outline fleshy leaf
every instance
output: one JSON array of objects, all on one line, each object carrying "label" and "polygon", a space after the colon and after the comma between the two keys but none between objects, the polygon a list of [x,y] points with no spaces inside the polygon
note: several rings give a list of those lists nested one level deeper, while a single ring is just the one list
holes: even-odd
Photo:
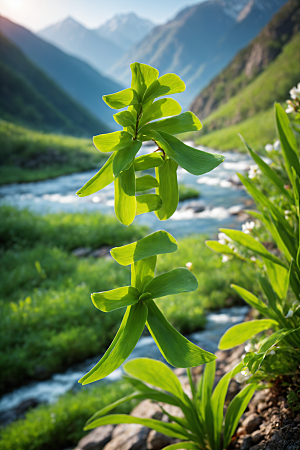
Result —
[{"label": "fleshy leaf", "polygon": [[146,170],[151,168],[158,167],[162,166],[164,163],[164,159],[162,155],[162,154],[156,152],[146,155],[142,155],[136,158],[134,162],[134,165],[135,171],[139,171]]},{"label": "fleshy leaf", "polygon": [[157,255],[150,257],[131,264],[131,285],[137,288],[140,292],[144,292],[144,286],[150,282],[154,277],[154,273],[157,259]]},{"label": "fleshy leaf", "polygon": [[115,121],[122,126],[125,127],[135,126],[136,122],[134,117],[132,113],[130,111],[126,110],[127,111],[122,111],[113,115]]},{"label": "fleshy leaf", "polygon": [[115,192],[114,207],[116,216],[121,223],[128,226],[132,223],[135,217],[136,211],[135,184],[135,174],[133,164],[129,169],[124,171],[120,175],[115,181]]},{"label": "fleshy leaf", "polygon": [[128,307],[125,314],[120,327],[112,343],[100,361],[83,377],[78,382],[84,385],[104,378],[118,368],[124,362],[134,349],[143,331],[147,317],[147,306],[139,301],[137,304]]},{"label": "fleshy leaf", "polygon": [[268,319],[261,320],[256,320],[250,321],[235,325],[227,330],[220,340],[219,345],[219,349],[223,350],[227,350],[243,343],[260,332],[268,329],[278,325],[276,321]]},{"label": "fleshy leaf", "polygon": [[141,177],[136,178],[136,190],[137,192],[147,190],[152,189],[158,186],[158,182],[156,178],[155,178],[150,175],[146,175]]},{"label": "fleshy leaf", "polygon": [[138,215],[146,213],[160,209],[162,205],[162,201],[159,195],[155,194],[145,194],[136,197],[136,215]]},{"label": "fleshy leaf", "polygon": [[178,166],[176,162],[169,158],[167,158],[163,166],[155,168],[156,177],[159,184],[156,190],[156,192],[162,200],[162,207],[158,210],[155,213],[159,220],[166,220],[172,216],[176,210],[178,204],[179,198],[177,176],[177,168]]},{"label": "fleshy leaf", "polygon": [[113,182],[115,178],[113,172],[113,161],[116,154],[114,152],[106,162],[100,170],[100,171],[93,176],[82,188],[78,190],[76,194],[80,197],[84,197],[92,194],[97,192]]},{"label": "fleshy leaf", "polygon": [[190,292],[195,291],[198,287],[198,283],[196,278],[191,272],[191,271],[185,268],[179,268],[173,270],[169,272],[164,273],[156,277],[147,284],[144,289],[144,292],[149,292],[152,296],[153,299],[185,292]]},{"label": "fleshy leaf", "polygon": [[103,134],[99,135],[93,137],[93,142],[97,149],[102,152],[106,153],[107,152],[113,152],[122,149],[126,147],[131,143],[133,139],[131,134],[125,131],[115,131],[117,132]]},{"label": "fleshy leaf", "polygon": [[140,293],[135,287],[127,286],[108,291],[101,292],[92,294],[92,300],[94,305],[100,310],[104,312],[109,312],[121,308],[125,307],[130,306],[138,302]]},{"label": "fleshy leaf", "polygon": [[210,249],[218,253],[226,254],[230,255],[234,255],[234,251],[229,247],[226,245],[220,243],[217,241],[209,240],[204,243],[210,248]]},{"label": "fleshy leaf", "polygon": [[175,137],[167,133],[151,131],[153,138],[158,144],[167,154],[171,158],[177,162],[182,168],[195,175],[201,175],[211,171],[222,163],[225,158],[221,155],[213,154],[190,147]]},{"label": "fleshy leaf", "polygon": [[265,303],[250,292],[245,289],[240,287],[236,285],[231,285],[231,286],[240,296],[243,299],[253,308],[258,310],[259,312],[265,316],[269,317],[269,309]]},{"label": "fleshy leaf", "polygon": [[171,98],[163,98],[155,102],[144,111],[141,119],[139,123],[139,128],[151,121],[156,120],[163,117],[167,117],[179,114],[181,113],[181,107],[179,103],[175,100]]},{"label": "fleshy leaf", "polygon": [[209,362],[215,359],[215,355],[201,349],[189,341],[183,336],[169,323],[153,300],[151,300],[147,302],[148,312],[147,326],[160,351],[169,364],[176,367],[192,367]]},{"label": "fleshy leaf", "polygon": [[139,98],[136,91],[132,88],[128,88],[128,89],[123,90],[113,94],[105,95],[102,97],[104,102],[111,108],[114,109],[121,109],[130,105],[140,104],[139,103]]},{"label": "fleshy leaf", "polygon": [[173,236],[165,231],[161,230],[153,233],[145,237],[136,242],[120,247],[116,247],[111,250],[111,254],[114,259],[120,264],[125,266],[149,257],[160,254],[176,252],[177,248],[177,243]]},{"label": "fleshy leaf", "polygon": [[179,76],[172,74],[166,74],[162,76],[153,82],[146,91],[144,95],[143,102],[144,104],[148,101],[162,96],[169,95],[182,92],[186,89],[185,83],[181,80]]},{"label": "fleshy leaf", "polygon": [[125,148],[118,152],[116,152],[113,162],[113,167],[114,177],[118,177],[122,171],[127,170],[133,163],[136,154],[137,154],[141,147],[142,143],[138,140],[134,140]]},{"label": "fleshy leaf", "polygon": [[191,131],[196,131],[201,129],[202,125],[200,121],[196,115],[189,111],[176,116],[149,123],[140,129],[138,136],[143,135],[147,136],[150,131],[153,130],[160,132],[162,131],[174,135]]},{"label": "fleshy leaf", "polygon": [[132,76],[131,88],[133,88],[139,94],[142,99],[144,94],[149,86],[158,78],[159,74],[158,70],[148,65],[136,62],[130,65]]}]

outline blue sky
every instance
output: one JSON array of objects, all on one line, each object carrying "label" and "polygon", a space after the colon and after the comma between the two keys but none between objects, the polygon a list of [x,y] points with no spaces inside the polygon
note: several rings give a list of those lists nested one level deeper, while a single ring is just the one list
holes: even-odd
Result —
[{"label": "blue sky", "polygon": [[60,21],[66,17],[71,16],[89,28],[94,28],[108,20],[116,14],[121,13],[134,12],[138,15],[149,19],[158,24],[163,23],[172,18],[182,9],[190,5],[202,2],[203,0],[98,0],[0,0],[0,14],[34,31],[38,31],[46,26]]}]

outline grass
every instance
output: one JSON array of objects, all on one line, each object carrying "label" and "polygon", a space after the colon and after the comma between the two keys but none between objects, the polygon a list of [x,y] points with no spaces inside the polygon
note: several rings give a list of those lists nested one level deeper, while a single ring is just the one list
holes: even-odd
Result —
[{"label": "grass", "polygon": [[[119,325],[124,310],[107,314],[96,311],[90,299],[90,293],[128,285],[130,281],[130,269],[119,265],[111,259],[86,257],[80,259],[69,253],[72,249],[81,246],[95,248],[105,245],[119,245],[133,241],[146,234],[145,228],[123,227],[115,218],[92,214],[56,214],[40,217],[26,211],[18,211],[10,207],[2,207],[0,211],[3,218],[0,228],[0,237],[2,268],[0,280],[2,291],[0,303],[1,317],[0,330],[0,391],[4,392],[30,380],[47,378],[53,373],[65,370],[70,365],[103,352],[111,341]],[[159,300],[160,306],[172,324],[185,334],[200,329],[205,325],[205,310],[218,308],[238,300],[229,287],[232,282],[251,288],[254,281],[254,273],[243,271],[244,265],[238,261],[223,265],[220,257],[205,247],[203,235],[180,240],[179,250],[171,255],[163,255],[158,258],[157,273],[184,266],[189,261],[193,262],[194,272],[199,281],[199,288],[196,292],[179,296],[170,296]]]},{"label": "grass", "polygon": [[178,185],[179,197],[179,201],[182,201],[193,198],[198,198],[200,195],[200,191],[190,186],[182,185],[184,184],[180,184]]},{"label": "grass", "polygon": [[[0,450],[55,450],[70,447],[75,447],[78,441],[87,433],[83,431],[83,426],[88,418],[101,408],[111,403],[132,392],[132,387],[127,383],[123,381],[103,385],[93,384],[89,389],[84,389],[76,393],[69,393],[63,396],[54,405],[42,405],[26,414],[26,418],[17,421],[9,425],[1,430]],[[116,408],[115,413],[129,413],[134,404],[129,402]]]},{"label": "grass", "polygon": [[0,157],[0,184],[5,184],[19,182],[26,182],[42,180],[89,169],[102,166],[107,159],[107,155],[102,154],[93,146],[92,139],[78,138],[67,136],[43,133],[4,121],[0,119],[0,146],[1,150]]}]

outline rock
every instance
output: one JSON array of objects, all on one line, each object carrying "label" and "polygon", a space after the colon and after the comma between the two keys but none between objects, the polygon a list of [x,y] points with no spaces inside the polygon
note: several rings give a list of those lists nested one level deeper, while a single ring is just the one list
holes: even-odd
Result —
[{"label": "rock", "polygon": [[151,430],[148,436],[147,441],[147,449],[150,450],[159,450],[163,448],[168,445],[172,444],[173,443],[173,439],[165,435],[154,430]]},{"label": "rock", "polygon": [[84,257],[88,255],[91,251],[91,249],[89,248],[84,247],[80,247],[78,248],[73,250],[72,253],[74,256],[79,257]]},{"label": "rock", "polygon": [[241,450],[249,450],[253,443],[252,438],[250,435],[244,437],[243,442],[241,446]]},{"label": "rock", "polygon": [[245,429],[243,427],[239,427],[236,432],[236,436],[238,437],[242,436],[246,434]]},{"label": "rock", "polygon": [[258,430],[256,431],[251,434],[252,440],[254,444],[258,444],[263,438],[263,435],[260,430]]},{"label": "rock", "polygon": [[[117,434],[109,443],[105,445],[104,450],[147,450],[147,438],[150,432],[150,429],[141,425],[135,424],[128,425],[122,426],[122,432]],[[115,427],[118,428],[119,426]]]},{"label": "rock", "polygon": [[300,423],[300,414],[298,414],[294,420],[295,423]]},{"label": "rock", "polygon": [[97,258],[104,257],[110,257],[110,253],[111,247],[105,246],[102,247],[91,252],[89,256]]},{"label": "rock", "polygon": [[106,426],[99,427],[95,429],[82,438],[77,445],[76,450],[102,450],[106,444],[110,441],[114,427],[111,425],[104,425]]},{"label": "rock", "polygon": [[240,213],[244,208],[244,205],[240,204],[241,205],[235,205],[231,207],[228,209],[228,213],[231,215],[236,215]]},{"label": "rock", "polygon": [[244,427],[247,434],[251,434],[254,431],[258,429],[262,422],[262,418],[255,413],[252,413],[243,421],[242,426]]},{"label": "rock", "polygon": [[265,410],[267,409],[267,403],[263,402],[259,402],[261,403],[258,403],[257,408],[257,412],[260,413]]},{"label": "rock", "polygon": [[155,403],[150,400],[145,400],[140,403],[132,410],[131,415],[134,416],[141,418],[148,418],[161,419],[161,418],[163,414],[159,405]]}]

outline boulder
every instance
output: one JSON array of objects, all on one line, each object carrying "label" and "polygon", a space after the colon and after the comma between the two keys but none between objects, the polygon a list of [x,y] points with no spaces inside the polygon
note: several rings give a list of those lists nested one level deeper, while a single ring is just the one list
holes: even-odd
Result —
[{"label": "boulder", "polygon": [[95,429],[82,438],[77,445],[76,450],[102,450],[109,441],[110,441],[114,427],[111,425],[104,425],[106,426],[99,427]]}]

